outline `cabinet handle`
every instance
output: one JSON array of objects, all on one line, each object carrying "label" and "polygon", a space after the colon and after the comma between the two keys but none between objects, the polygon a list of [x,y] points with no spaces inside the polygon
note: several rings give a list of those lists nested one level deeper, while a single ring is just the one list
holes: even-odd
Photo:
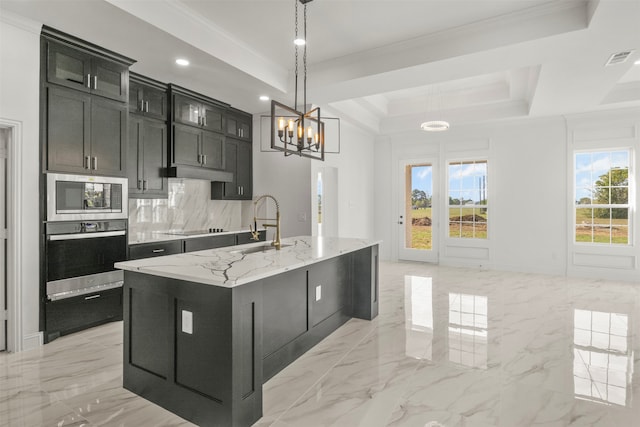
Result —
[{"label": "cabinet handle", "polygon": [[91,89],[91,75],[89,74],[87,74],[87,79],[86,84],[87,88]]},{"label": "cabinet handle", "polygon": [[202,155],[200,154],[198,154],[197,160],[199,164],[202,164]]},{"label": "cabinet handle", "polygon": [[207,124],[206,116],[203,116],[202,120],[203,122],[203,126],[205,126],[206,128]]},{"label": "cabinet handle", "polygon": [[241,193],[241,187],[239,186],[237,186],[237,192],[239,196]]},{"label": "cabinet handle", "polygon": [[94,157],[92,158],[93,162],[92,169],[95,170],[99,169],[98,168],[97,157]]},{"label": "cabinet handle", "polygon": [[161,253],[165,251],[165,249],[153,249],[152,252],[155,253]]},{"label": "cabinet handle", "polygon": [[91,168],[90,165],[90,156],[85,156],[85,169],[89,169]]},{"label": "cabinet handle", "polygon": [[203,157],[203,165],[206,165],[207,163],[207,156],[205,155],[201,156]]},{"label": "cabinet handle", "polygon": [[145,101],[145,110],[144,108],[145,112],[147,112],[148,114],[149,110],[149,102],[147,101]]},{"label": "cabinet handle", "polygon": [[201,125],[202,123],[201,124],[202,118],[199,116],[198,115],[197,121],[198,125]]},{"label": "cabinet handle", "polygon": [[138,111],[143,112],[144,112],[144,100],[140,100],[139,104]]},{"label": "cabinet handle", "polygon": [[143,180],[143,190],[148,190],[148,182],[147,180]]},{"label": "cabinet handle", "polygon": [[137,187],[135,188],[139,189],[142,189],[142,180],[138,180],[137,183]]},{"label": "cabinet handle", "polygon": [[97,76],[93,76],[93,82],[94,90],[97,90]]},{"label": "cabinet handle", "polygon": [[93,299],[98,298],[102,295],[98,294],[97,294],[95,295],[89,296],[84,298],[85,300],[89,300]]}]

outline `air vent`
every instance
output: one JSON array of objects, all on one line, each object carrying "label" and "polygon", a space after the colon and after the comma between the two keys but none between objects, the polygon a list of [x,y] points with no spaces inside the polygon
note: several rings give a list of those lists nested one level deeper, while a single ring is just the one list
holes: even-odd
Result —
[{"label": "air vent", "polygon": [[628,58],[634,51],[632,50],[628,50],[630,51],[624,51],[617,53],[611,55],[605,65],[607,66],[617,64],[624,63]]}]

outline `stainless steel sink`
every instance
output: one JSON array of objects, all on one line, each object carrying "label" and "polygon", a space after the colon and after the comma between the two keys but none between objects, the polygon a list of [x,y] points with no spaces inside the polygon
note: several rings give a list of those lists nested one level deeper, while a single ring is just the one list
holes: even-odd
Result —
[{"label": "stainless steel sink", "polygon": [[[276,248],[270,244],[264,244],[266,245],[257,246],[241,250],[237,250],[230,252],[233,253],[240,253],[244,255],[261,252],[266,252],[275,250]],[[287,247],[292,246],[291,244],[282,244],[280,249]]]}]

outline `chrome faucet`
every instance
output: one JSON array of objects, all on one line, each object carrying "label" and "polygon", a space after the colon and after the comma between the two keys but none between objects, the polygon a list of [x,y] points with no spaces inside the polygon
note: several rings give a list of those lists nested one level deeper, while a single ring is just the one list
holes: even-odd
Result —
[{"label": "chrome faucet", "polygon": [[279,203],[273,196],[269,195],[262,195],[257,198],[254,202],[254,229],[252,229],[250,224],[251,235],[252,233],[252,239],[258,241],[259,239],[259,233],[257,229],[257,221],[260,220],[269,221],[273,221],[273,218],[257,218],[257,205],[262,199],[269,198],[273,200],[276,206],[276,213],[275,224],[264,223],[262,227],[276,227],[276,232],[274,238],[271,244],[277,250],[281,250],[280,216]]}]

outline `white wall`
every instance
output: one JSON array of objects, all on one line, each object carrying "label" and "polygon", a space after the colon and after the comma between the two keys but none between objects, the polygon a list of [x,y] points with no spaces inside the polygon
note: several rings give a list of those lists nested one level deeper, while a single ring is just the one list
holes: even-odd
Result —
[{"label": "white wall", "polygon": [[318,171],[324,167],[335,167],[337,171],[338,203],[338,236],[369,239],[374,238],[374,201],[375,197],[374,170],[375,148],[374,135],[365,132],[342,120],[340,136],[340,154],[325,153],[325,162],[313,161],[311,165],[311,178],[310,182],[314,213],[317,207],[316,190],[316,182]]},{"label": "white wall", "polygon": [[21,140],[17,141],[21,150],[21,162],[15,178],[20,179],[22,190],[18,201],[21,211],[20,227],[16,237],[21,241],[21,253],[15,255],[19,257],[21,269],[18,273],[21,281],[16,285],[21,287],[22,329],[21,345],[24,350],[41,344],[41,335],[39,329],[39,201],[39,135],[39,41],[40,25],[3,11],[0,20],[0,119],[20,123],[22,131]]},{"label": "white wall", "polygon": [[[268,142],[263,141],[261,150],[261,139],[268,135],[268,131],[260,127],[268,125],[268,120],[261,120],[259,115],[254,115],[253,168],[253,189],[254,201],[257,196],[265,194],[270,194],[278,200],[281,213],[282,238],[303,235],[311,235],[311,195],[309,183],[311,171],[311,160],[295,156],[284,157],[284,153],[268,151]],[[275,209],[269,200],[267,207],[267,214],[269,218],[275,218]],[[271,240],[273,231],[268,231],[267,238]]]},{"label": "white wall", "polygon": [[441,134],[426,134],[418,131],[376,138],[376,178],[375,223],[376,237],[383,240],[381,255],[383,259],[398,259],[398,229],[397,222],[399,193],[398,162],[403,159],[435,156],[441,169],[439,213],[446,219],[446,165],[449,160],[479,157],[488,159],[489,213],[489,240],[475,242],[465,239],[451,239],[447,237],[447,220],[441,222],[438,247],[440,264],[447,264],[530,272],[638,280],[640,249],[640,216],[632,208],[632,245],[589,245],[573,243],[573,153],[575,149],[594,148],[629,147],[635,150],[635,164],[640,164],[640,112],[637,108],[598,112],[568,117],[540,118],[460,127]]}]

